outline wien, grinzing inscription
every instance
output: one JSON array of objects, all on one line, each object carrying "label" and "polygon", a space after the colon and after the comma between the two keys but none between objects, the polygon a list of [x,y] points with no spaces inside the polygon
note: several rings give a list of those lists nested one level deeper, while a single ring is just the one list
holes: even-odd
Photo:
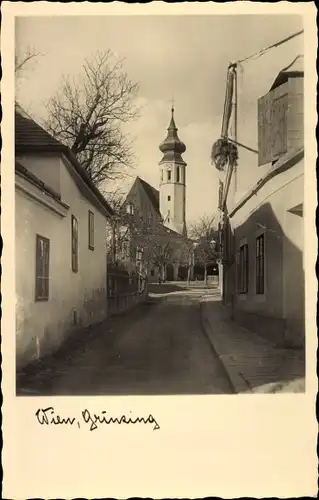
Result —
[{"label": "wien, grinzing inscription", "polygon": [[[147,418],[141,417],[132,418],[131,416],[122,415],[121,417],[117,417],[107,416],[107,411],[102,411],[99,415],[95,413],[92,413],[86,409],[81,412],[82,420],[85,424],[88,424],[91,431],[98,429],[99,424],[140,424],[154,424],[153,431],[161,428],[153,416],[150,413]],[[65,425],[72,426],[75,424],[79,428],[81,427],[80,422],[82,422],[74,417],[62,417],[56,414],[53,407],[50,407],[42,409],[38,409],[35,414],[38,422],[41,425]]]}]

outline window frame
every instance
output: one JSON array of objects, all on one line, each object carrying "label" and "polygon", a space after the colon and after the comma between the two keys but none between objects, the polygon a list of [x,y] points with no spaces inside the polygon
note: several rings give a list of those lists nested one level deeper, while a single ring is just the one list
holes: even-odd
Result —
[{"label": "window frame", "polygon": [[244,295],[248,294],[249,288],[249,250],[248,243],[244,243],[240,245],[238,252],[238,265],[239,267],[237,277],[238,283],[237,287],[239,295]]},{"label": "window frame", "polygon": [[94,251],[94,212],[93,212],[90,210],[88,210],[88,248],[93,251]]},{"label": "window frame", "polygon": [[[256,264],[255,272],[256,274],[256,295],[261,296],[265,295],[265,234],[264,232],[256,236],[255,256]],[[260,246],[260,242],[262,242],[262,246]],[[262,248],[262,251],[259,249]]]},{"label": "window frame", "polygon": [[170,169],[168,170],[167,171],[167,180],[169,183],[172,179],[171,173],[172,175],[172,173]]},{"label": "window frame", "polygon": [[180,181],[180,168],[178,165],[176,168],[176,182],[179,183]]},{"label": "window frame", "polygon": [[[49,289],[49,282],[50,260],[50,240],[42,235],[36,234],[36,249],[35,284],[35,302],[41,302],[48,301],[50,292]],[[45,257],[45,250],[43,250],[43,258],[41,274],[44,274],[44,276],[39,276],[39,270],[40,264],[39,262],[40,256],[38,252],[39,250],[39,243],[41,240],[44,244],[43,249],[47,248],[47,257]],[[46,284],[43,288],[43,280],[46,280]],[[41,293],[38,292],[41,287]]]},{"label": "window frame", "polygon": [[[72,213],[71,218],[71,262],[72,272],[77,273],[78,273],[79,267],[79,241],[78,234],[79,236],[78,224],[78,220]],[[75,232],[74,222],[76,225],[76,236],[74,230]],[[75,249],[74,246],[74,241],[75,243]]]}]

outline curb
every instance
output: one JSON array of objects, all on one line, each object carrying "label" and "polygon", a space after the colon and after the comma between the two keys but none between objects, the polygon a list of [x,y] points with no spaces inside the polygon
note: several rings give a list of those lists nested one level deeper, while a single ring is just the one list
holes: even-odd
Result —
[{"label": "curb", "polygon": [[253,392],[248,381],[244,377],[238,370],[234,368],[230,368],[226,362],[225,363],[224,355],[220,354],[219,350],[216,347],[212,339],[211,331],[211,327],[208,319],[205,314],[204,309],[204,302],[200,302],[201,322],[203,329],[210,344],[213,350],[216,354],[220,361],[223,367],[234,393],[235,394],[244,393],[248,393],[248,394]]},{"label": "curb", "polygon": [[204,332],[213,351],[221,363],[223,367],[225,374],[227,377],[231,387],[234,394],[238,394],[236,387],[228,370],[219,353],[216,349],[215,345],[214,345],[208,332],[208,321],[205,317],[204,319],[203,306],[203,302],[200,302],[200,312],[201,322],[202,328]]}]

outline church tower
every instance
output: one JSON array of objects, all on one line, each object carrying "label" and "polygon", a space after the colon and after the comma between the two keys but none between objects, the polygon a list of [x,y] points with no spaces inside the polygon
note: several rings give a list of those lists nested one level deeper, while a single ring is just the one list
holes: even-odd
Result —
[{"label": "church tower", "polygon": [[186,236],[186,172],[185,167],[187,165],[180,155],[186,151],[186,146],[179,138],[177,134],[177,129],[174,118],[174,107],[171,108],[171,120],[168,129],[168,133],[166,139],[160,144],[159,149],[163,153],[163,157],[159,163],[160,169],[160,209],[164,222],[165,226],[181,234]]}]

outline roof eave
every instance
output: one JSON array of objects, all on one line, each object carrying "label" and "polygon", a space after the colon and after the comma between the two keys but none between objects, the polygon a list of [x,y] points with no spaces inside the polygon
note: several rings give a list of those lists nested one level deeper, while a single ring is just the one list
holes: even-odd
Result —
[{"label": "roof eave", "polygon": [[103,207],[106,211],[108,216],[113,216],[114,212],[113,210],[85,171],[79,163],[75,156],[70,149],[66,146],[62,144],[58,144],[53,146],[47,145],[25,145],[17,144],[15,149],[16,153],[20,154],[27,153],[29,154],[33,152],[36,153],[47,153],[63,155],[67,158],[73,167],[92,192],[99,202]]},{"label": "roof eave", "polygon": [[297,150],[287,153],[280,158],[276,163],[248,192],[237,204],[229,214],[229,217],[232,217],[238,210],[244,206],[247,201],[251,198],[271,179],[277,175],[291,168],[304,158],[304,147]]}]

